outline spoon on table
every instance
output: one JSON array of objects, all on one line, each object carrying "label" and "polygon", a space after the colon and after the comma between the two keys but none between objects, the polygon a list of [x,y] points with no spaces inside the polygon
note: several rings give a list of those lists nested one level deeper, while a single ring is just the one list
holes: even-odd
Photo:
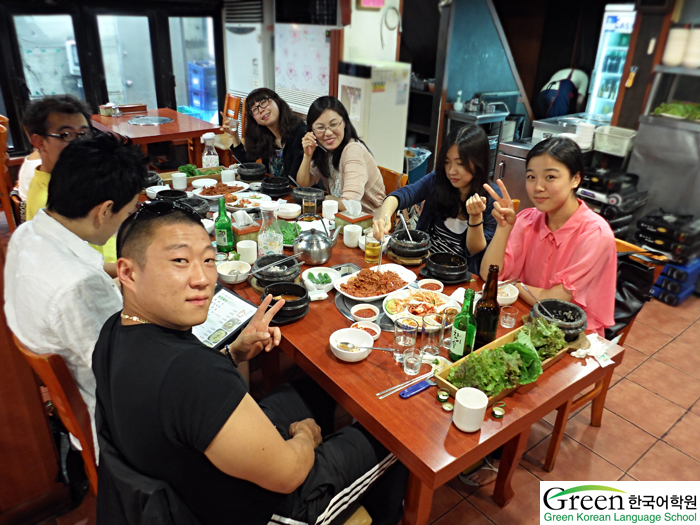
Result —
[{"label": "spoon on table", "polygon": [[359,347],[354,344],[350,342],[337,342],[337,347],[342,350],[347,351],[353,352],[357,350],[371,349],[376,350],[380,350],[394,353],[394,348],[376,347]]},{"label": "spoon on table", "polygon": [[407,224],[403,215],[403,213],[399,212],[399,216],[403,224],[408,236],[409,241],[412,242],[413,242],[412,238],[409,231]]},{"label": "spoon on table", "polygon": [[551,312],[546,309],[546,308],[528,288],[524,283],[520,282],[521,287],[537,302],[534,304],[539,304],[543,311],[551,318],[556,319],[556,317],[551,314]]}]

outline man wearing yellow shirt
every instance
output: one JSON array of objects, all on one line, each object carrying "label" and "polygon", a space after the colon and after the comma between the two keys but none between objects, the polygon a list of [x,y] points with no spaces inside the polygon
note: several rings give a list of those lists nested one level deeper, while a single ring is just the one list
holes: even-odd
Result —
[{"label": "man wearing yellow shirt", "polygon": [[[48,188],[52,170],[62,151],[71,141],[92,136],[89,111],[82,101],[70,95],[60,95],[47,97],[33,102],[27,109],[23,122],[25,130],[32,144],[41,154],[41,164],[35,169],[35,173],[29,185],[26,202],[26,221],[31,220],[41,208],[46,206],[48,195]],[[90,245],[105,257],[105,269],[112,277],[116,276],[116,240],[113,236],[104,246]]]}]

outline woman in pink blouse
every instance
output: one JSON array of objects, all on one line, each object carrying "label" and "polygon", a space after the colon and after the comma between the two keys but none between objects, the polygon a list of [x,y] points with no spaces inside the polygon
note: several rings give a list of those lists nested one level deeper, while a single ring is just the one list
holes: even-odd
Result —
[{"label": "woman in pink blouse", "polygon": [[[502,181],[498,182],[504,197],[499,197],[489,186],[484,186],[495,200],[493,215],[499,224],[483,258],[480,273],[485,279],[490,264],[500,265],[502,280],[520,279],[539,300],[551,298],[574,302],[586,312],[589,330],[604,336],[604,328],[614,324],[614,313],[616,278],[616,251],[614,235],[608,223],[575,197],[575,192],[582,180],[583,166],[582,154],[577,144],[569,139],[556,137],[540,142],[527,155],[526,184],[528,195],[536,207],[523,210],[516,216],[511,199]],[[518,283],[521,298],[532,305],[536,302]]]},{"label": "woman in pink blouse", "polygon": [[348,114],[342,103],[334,97],[326,96],[318,98],[310,107],[307,116],[308,131],[302,139],[304,154],[297,176],[297,182],[302,186],[311,186],[321,180],[325,188],[330,194],[327,198],[339,201],[339,211],[345,211],[343,200],[360,201],[363,212],[373,215],[377,214],[386,196],[382,176],[370,151],[359,137],[349,118]]}]

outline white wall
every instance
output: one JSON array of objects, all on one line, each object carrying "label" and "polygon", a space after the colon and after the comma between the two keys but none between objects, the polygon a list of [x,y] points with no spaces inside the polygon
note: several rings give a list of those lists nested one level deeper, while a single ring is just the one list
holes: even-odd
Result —
[{"label": "white wall", "polygon": [[[352,0],[352,12],[351,25],[344,28],[343,62],[362,61],[373,61],[377,60],[390,61],[396,61],[397,41],[398,28],[392,31],[383,26],[384,48],[381,47],[380,32],[380,24],[382,24],[382,18],[387,8],[393,6],[399,9],[399,0],[386,0],[385,5],[381,10],[374,10],[356,9],[356,1]],[[398,15],[392,10],[386,17],[390,27],[394,27],[398,21]]]}]

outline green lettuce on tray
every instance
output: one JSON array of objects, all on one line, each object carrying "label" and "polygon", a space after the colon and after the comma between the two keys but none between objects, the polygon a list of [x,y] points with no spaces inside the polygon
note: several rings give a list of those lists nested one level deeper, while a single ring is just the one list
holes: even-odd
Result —
[{"label": "green lettuce on tray", "polygon": [[700,105],[696,104],[679,102],[673,102],[669,103],[663,103],[653,111],[653,115],[669,115],[692,120],[700,120]]},{"label": "green lettuce on tray", "polygon": [[459,364],[450,369],[447,380],[457,388],[470,387],[477,388],[490,397],[495,396],[505,390],[535,382],[543,370],[541,362],[567,346],[562,331],[554,324],[540,318],[526,325],[518,334],[517,340],[495,349],[486,349],[471,354]]}]

